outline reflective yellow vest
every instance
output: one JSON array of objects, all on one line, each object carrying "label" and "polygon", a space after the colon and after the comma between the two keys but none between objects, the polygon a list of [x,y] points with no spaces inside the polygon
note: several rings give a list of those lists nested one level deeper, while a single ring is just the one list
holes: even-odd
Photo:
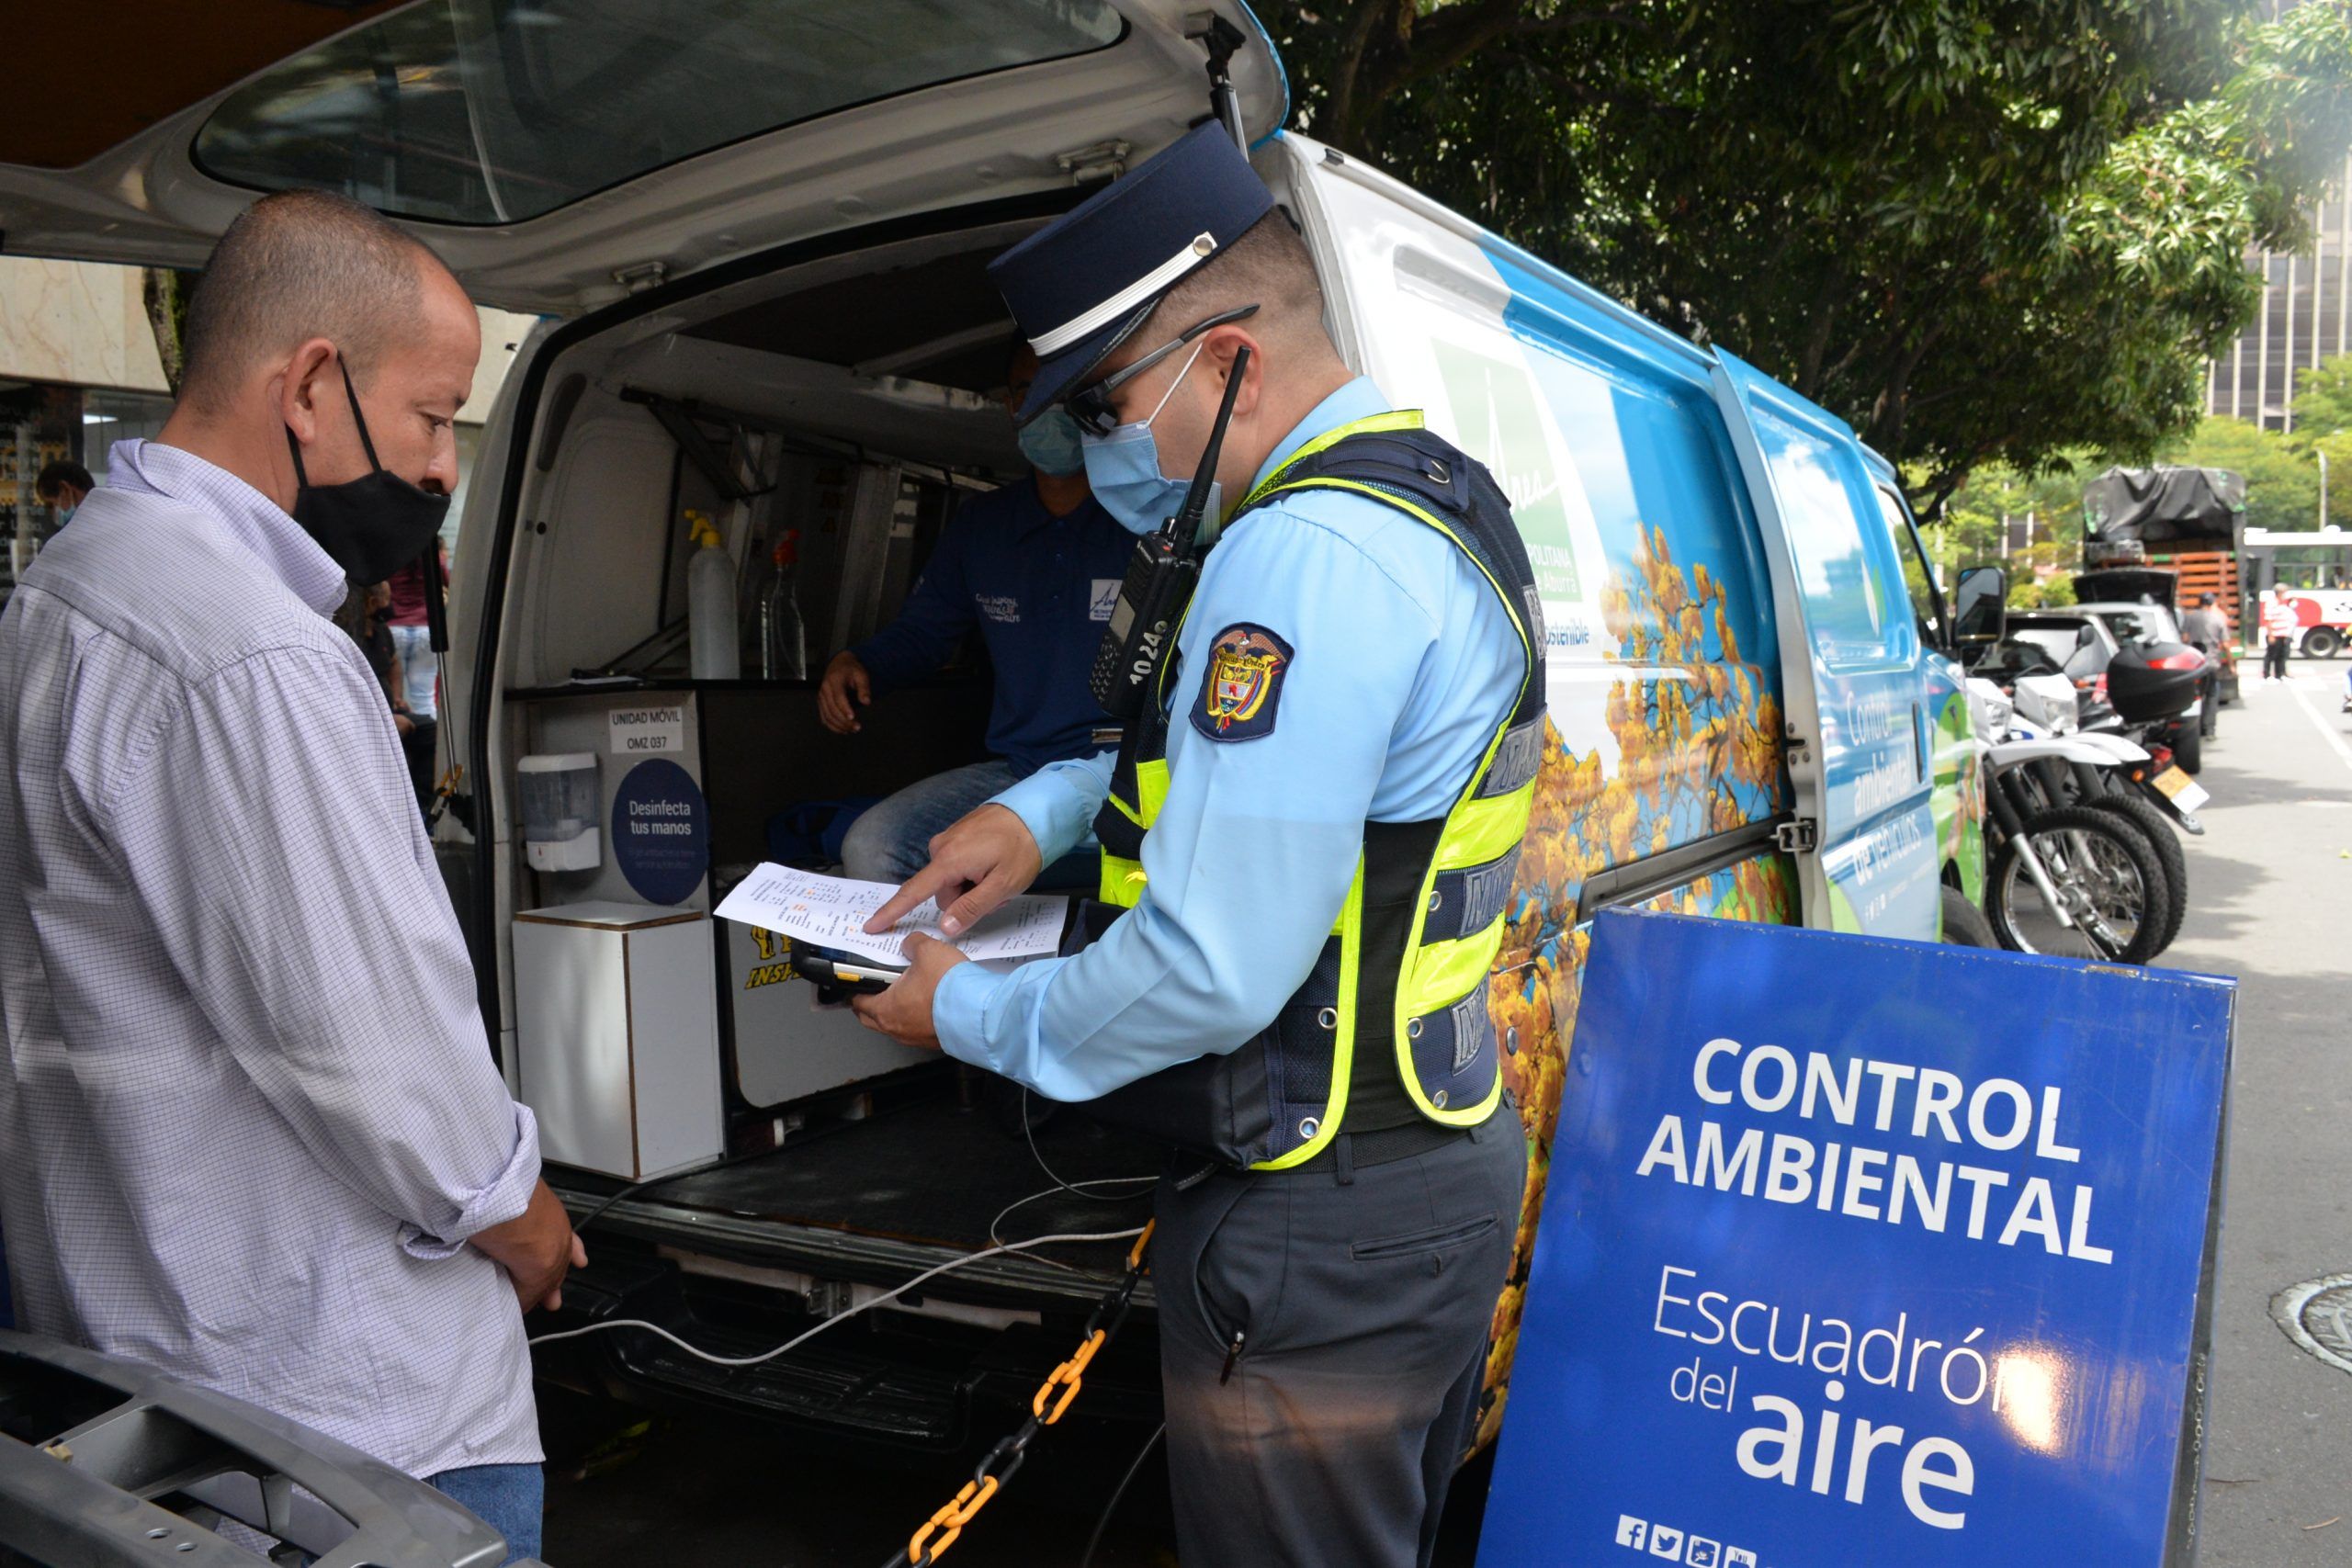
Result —
[{"label": "reflective yellow vest", "polygon": [[[1524,662],[1515,702],[1445,817],[1412,823],[1367,822],[1356,876],[1314,970],[1270,1026],[1229,1054],[1208,1055],[1157,1073],[1093,1103],[1102,1117],[1235,1165],[1276,1171],[1314,1161],[1344,1128],[1357,1138],[1411,1127],[1474,1127],[1493,1114],[1502,1090],[1486,982],[1507,930],[1511,883],[1529,818],[1544,734],[1544,636],[1534,579],[1505,496],[1484,468],[1423,427],[1419,412],[1400,411],[1351,423],[1306,445],[1246,498],[1227,525],[1278,495],[1317,489],[1349,491],[1398,509],[1461,548],[1497,593],[1521,644]],[[1137,903],[1145,884],[1141,846],[1167,796],[1170,657],[1165,655],[1150,697],[1124,733],[1108,797],[1095,823],[1103,852],[1097,928]]]}]

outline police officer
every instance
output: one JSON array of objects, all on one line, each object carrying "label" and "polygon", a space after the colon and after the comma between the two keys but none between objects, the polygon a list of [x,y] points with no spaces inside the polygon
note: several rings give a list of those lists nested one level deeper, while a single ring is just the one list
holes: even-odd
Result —
[{"label": "police officer", "polygon": [[1153,1250],[1180,1555],[1196,1568],[1278,1563],[1381,1568],[1428,1562],[1448,1481],[1472,1438],[1492,1312],[1504,1279],[1524,1186],[1524,1139],[1502,1096],[1487,992],[1542,739],[1542,634],[1526,557],[1492,479],[1343,365],[1324,329],[1321,294],[1306,249],[1235,146],[1207,124],[1000,258],[991,272],[1041,362],[1023,416],[1062,405],[1079,420],[1094,494],[1131,530],[1150,531],[1176,512],[1231,380],[1238,380],[1216,470],[1224,521],[1170,658],[1116,753],[1046,767],[952,827],[874,927],[936,894],[955,931],[1015,892],[1094,826],[1105,851],[1096,941],[1073,955],[993,975],[938,942],[910,942],[908,976],[858,1008],[868,1023],[1159,1137],[1179,1150],[1158,1190]]}]

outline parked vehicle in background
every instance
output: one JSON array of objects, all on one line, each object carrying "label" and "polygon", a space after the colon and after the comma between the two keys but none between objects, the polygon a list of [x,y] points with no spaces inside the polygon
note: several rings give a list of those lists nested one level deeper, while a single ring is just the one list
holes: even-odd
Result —
[{"label": "parked vehicle in background", "polygon": [[1984,910],[2000,944],[2019,951],[2143,964],[2160,954],[2177,936],[2187,913],[2188,869],[2173,824],[2202,833],[2193,813],[2206,795],[2177,767],[2119,735],[2074,732],[2071,716],[2037,704],[2062,728],[2047,731],[2015,705],[2018,695],[2045,695],[2058,678],[2025,675],[2007,690],[1980,675],[1970,681],[1987,755],[1994,856]]},{"label": "parked vehicle in background", "polygon": [[2098,618],[2113,633],[2120,645],[2181,642],[2180,629],[2171,610],[2160,606],[2139,604],[2079,603],[2071,609]]},{"label": "parked vehicle in background", "polygon": [[[2287,589],[2287,603],[2295,612],[2299,628],[2297,649],[2307,657],[2333,659],[2352,640],[2352,532],[2334,527],[2310,531],[2246,529],[2241,548],[2242,578],[2249,602],[2276,586]],[[2252,627],[2256,615],[2249,608],[2240,625]]]},{"label": "parked vehicle in background", "polygon": [[[2007,620],[2012,661],[1978,673],[2034,673],[2035,667],[2027,649],[2039,652],[2085,695],[2085,725],[2090,724],[2094,707],[2117,708],[2124,723],[2135,728],[2150,742],[2162,745],[2190,774],[2201,771],[2200,705],[2192,693],[2203,681],[2207,659],[2180,641],[2169,611],[2145,604],[2094,604],[2056,610],[2013,613]],[[2130,681],[2143,683],[2143,671],[2159,668],[2165,676],[2184,676],[2192,694],[2182,710],[2154,717],[2143,711],[2123,713],[2115,702],[2112,688],[2119,658]]]},{"label": "parked vehicle in background", "polygon": [[[2074,580],[2077,602],[2154,604],[2180,615],[2211,593],[2227,631],[2215,647],[2209,637],[2206,648],[2219,655],[2219,668],[2209,672],[2209,693],[2219,705],[2233,702],[2239,694],[2235,660],[2256,622],[2248,601],[2252,581],[2244,559],[2245,480],[2242,475],[2221,469],[2162,466],[2144,469],[2109,468],[2085,489],[2084,572]],[[2211,734],[2215,716],[2208,711],[2201,722]]]}]

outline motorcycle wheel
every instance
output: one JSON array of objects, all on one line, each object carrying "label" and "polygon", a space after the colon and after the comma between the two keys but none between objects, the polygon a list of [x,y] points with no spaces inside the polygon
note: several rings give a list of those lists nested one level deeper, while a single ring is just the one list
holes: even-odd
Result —
[{"label": "motorcycle wheel", "polygon": [[[2113,814],[2082,806],[2051,809],[2024,822],[2022,834],[2003,842],[1992,866],[1985,909],[2001,944],[2014,951],[2112,963],[2143,964],[2159,950],[2171,899],[2161,863],[2140,834]],[[2075,924],[2064,926],[2046,904],[2020,853],[2020,839],[2030,842]]]},{"label": "motorcycle wheel", "polygon": [[2185,852],[2167,818],[2155,807],[2134,794],[2112,793],[2086,802],[2093,807],[2112,813],[2133,827],[2147,842],[2165,871],[2169,899],[2163,932],[2155,952],[2160,953],[2175,942],[2184,921],[2187,908],[2188,869]]},{"label": "motorcycle wheel", "polygon": [[2189,723],[2184,725],[2171,739],[2175,762],[2186,772],[2193,775],[2201,772],[2201,759],[2202,739],[2196,725]]}]

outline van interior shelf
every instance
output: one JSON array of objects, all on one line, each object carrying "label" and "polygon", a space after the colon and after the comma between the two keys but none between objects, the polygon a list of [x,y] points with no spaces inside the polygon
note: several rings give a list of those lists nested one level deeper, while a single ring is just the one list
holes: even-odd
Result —
[{"label": "van interior shelf", "polygon": [[[748,676],[728,679],[701,679],[680,675],[613,675],[582,673],[563,683],[506,688],[503,695],[509,701],[534,701],[610,693],[642,693],[718,691],[814,691],[821,682],[821,674],[800,678],[767,678]],[[962,690],[988,685],[977,668],[953,670],[893,690],[915,691]]]}]

